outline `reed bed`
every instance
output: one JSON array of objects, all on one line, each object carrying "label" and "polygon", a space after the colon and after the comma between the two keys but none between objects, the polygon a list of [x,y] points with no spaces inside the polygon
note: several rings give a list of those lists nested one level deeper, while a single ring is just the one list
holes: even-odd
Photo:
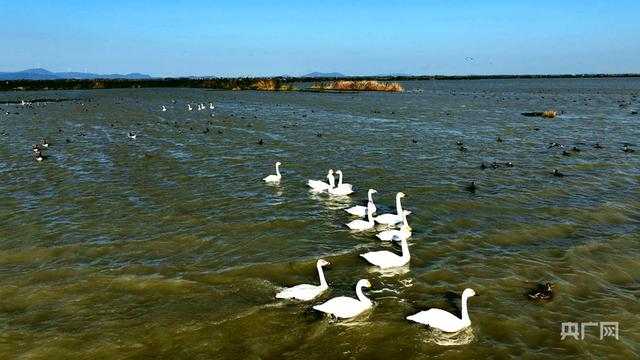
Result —
[{"label": "reed bed", "polygon": [[328,90],[360,91],[378,91],[399,92],[403,92],[404,88],[397,82],[383,82],[372,80],[363,80],[361,81],[346,81],[324,82],[316,82],[312,87],[313,89]]}]

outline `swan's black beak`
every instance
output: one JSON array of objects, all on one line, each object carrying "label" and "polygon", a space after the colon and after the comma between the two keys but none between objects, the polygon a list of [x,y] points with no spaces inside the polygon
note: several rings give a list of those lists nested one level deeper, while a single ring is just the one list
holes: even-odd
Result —
[{"label": "swan's black beak", "polygon": [[479,296],[481,295],[477,293],[476,292],[474,296]]}]

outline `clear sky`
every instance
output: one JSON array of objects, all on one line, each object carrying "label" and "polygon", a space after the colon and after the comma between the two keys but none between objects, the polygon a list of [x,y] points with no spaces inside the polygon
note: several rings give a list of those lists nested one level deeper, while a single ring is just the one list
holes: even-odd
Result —
[{"label": "clear sky", "polygon": [[39,66],[54,71],[85,71],[101,73],[141,72],[157,76],[209,75],[220,76],[240,76],[299,75],[314,71],[329,72],[337,71],[349,75],[367,75],[387,73],[434,74],[615,73],[640,72],[640,0],[594,1],[587,0],[435,1],[356,1],[250,0],[226,1],[66,0],[62,1],[0,0],[0,71],[16,71]]}]

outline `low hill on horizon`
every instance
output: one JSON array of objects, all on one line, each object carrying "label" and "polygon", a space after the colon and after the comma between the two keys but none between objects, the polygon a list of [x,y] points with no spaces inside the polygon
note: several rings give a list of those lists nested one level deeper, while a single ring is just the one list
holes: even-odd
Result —
[{"label": "low hill on horizon", "polygon": [[40,68],[36,68],[15,72],[0,72],[0,80],[49,80],[72,79],[81,79],[85,80],[94,79],[151,79],[150,75],[138,73],[120,74],[102,74],[79,72],[53,72]]}]

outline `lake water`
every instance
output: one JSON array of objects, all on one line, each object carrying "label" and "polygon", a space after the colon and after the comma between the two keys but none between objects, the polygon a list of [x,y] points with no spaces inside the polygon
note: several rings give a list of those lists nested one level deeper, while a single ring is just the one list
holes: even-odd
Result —
[{"label": "lake water", "polygon": [[[178,358],[193,359],[335,359],[506,358],[512,356],[531,358],[636,358],[640,356],[640,115],[640,79],[551,79],[405,82],[407,93],[230,92],[195,89],[139,89],[0,93],[0,358],[49,359]],[[380,213],[394,211],[396,191],[407,193],[403,205],[412,212],[411,264],[398,270],[381,272],[358,257],[366,251],[400,250],[399,245],[379,242],[374,231],[358,233],[347,230],[344,224],[354,219],[342,210],[355,204],[364,205],[368,188],[378,189],[374,197]],[[460,293],[469,286],[481,296],[469,298],[470,328],[450,337],[404,318],[432,306],[459,313]],[[351,320],[335,322],[310,308],[335,296],[355,296],[354,284],[363,277],[374,285],[364,293],[375,302],[372,309]],[[321,257],[332,263],[325,273],[330,289],[308,304],[274,299],[283,287],[318,281],[314,263]],[[357,192],[345,199],[309,192],[306,179],[323,179],[329,169],[340,169]],[[599,336],[599,326],[587,326],[584,339],[561,338],[561,323],[608,322],[619,323],[619,339]],[[525,294],[541,282],[555,282],[553,301],[529,302]],[[77,100],[28,106],[9,104],[5,101],[55,97]],[[50,143],[45,162],[36,163],[31,146],[45,136]],[[260,179],[274,172],[274,161],[282,161],[280,185],[267,185]],[[521,112],[552,110],[565,112],[554,119],[521,116]],[[215,110],[188,112],[186,103],[215,103]],[[514,163],[512,168],[479,169],[482,162]],[[631,143],[636,153],[623,153],[623,143]],[[478,185],[475,194],[464,189],[472,180]],[[455,141],[463,141],[468,152],[459,151]],[[564,143],[564,148],[547,148],[550,142]],[[138,134],[136,141],[127,138],[128,130]],[[551,175],[555,168],[566,175],[561,178]]]}]

